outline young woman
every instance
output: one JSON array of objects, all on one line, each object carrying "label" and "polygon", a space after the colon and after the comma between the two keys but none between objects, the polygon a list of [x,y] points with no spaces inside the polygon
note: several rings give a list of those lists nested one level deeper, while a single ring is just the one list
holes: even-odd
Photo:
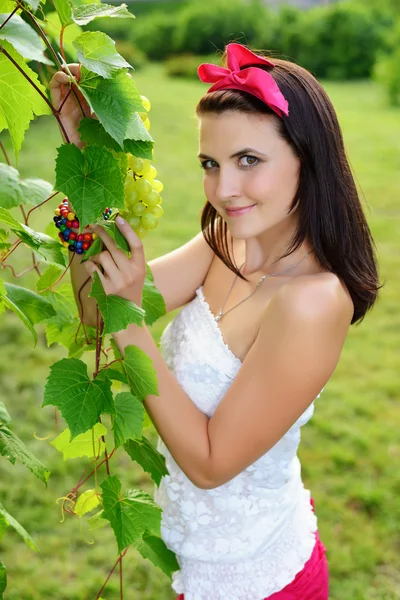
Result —
[{"label": "young woman", "polygon": [[[145,406],[159,434],[158,450],[165,455],[169,473],[155,491],[155,499],[163,509],[162,534],[165,543],[176,553],[181,569],[174,574],[172,586],[182,600],[326,600],[328,596],[328,568],[324,546],[319,537],[313,502],[302,481],[298,450],[301,428],[312,418],[315,402],[336,368],[350,325],[360,321],[376,301],[379,287],[374,245],[344,150],[340,127],[333,107],[323,88],[308,71],[293,63],[275,58],[273,63],[239,44],[228,44],[225,54],[227,68],[203,64],[199,69],[199,78],[213,85],[200,100],[197,109],[199,128],[199,159],[204,172],[204,189],[207,200],[201,217],[201,232],[183,247],[150,262],[156,285],[165,298],[167,311],[183,307],[163,333],[159,350],[147,328],[134,325],[113,335],[121,351],[131,343],[142,348],[152,359],[158,377],[159,396],[147,396]],[[74,258],[72,277],[75,290],[92,271],[98,272],[106,292],[141,302],[145,270],[144,245],[125,221],[118,225],[132,248],[131,259],[117,249],[103,228],[94,228],[108,249],[81,266]],[[59,94],[63,75],[59,73],[53,85]],[[67,124],[74,130],[72,115]]]}]

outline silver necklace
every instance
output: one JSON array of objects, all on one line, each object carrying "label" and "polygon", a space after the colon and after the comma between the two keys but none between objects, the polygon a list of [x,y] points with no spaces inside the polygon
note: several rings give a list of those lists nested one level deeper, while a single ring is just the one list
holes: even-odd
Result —
[{"label": "silver necklace", "polygon": [[[298,266],[302,262],[311,254],[312,250],[310,250],[299,262],[292,266],[282,271],[276,273],[270,274],[265,275],[260,278],[256,285],[256,287],[252,293],[243,300],[233,307],[224,313],[223,314],[223,309],[232,290],[237,279],[237,274],[235,277],[231,287],[225,300],[223,305],[218,314],[215,318],[217,322],[221,320],[220,319],[253,295],[261,284],[266,278],[275,276],[286,272]],[[243,263],[239,270],[243,267],[244,263]]]}]

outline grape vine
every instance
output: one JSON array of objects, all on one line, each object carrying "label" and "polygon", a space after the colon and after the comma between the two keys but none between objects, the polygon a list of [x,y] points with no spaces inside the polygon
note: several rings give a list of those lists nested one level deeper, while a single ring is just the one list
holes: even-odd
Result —
[{"label": "grape vine", "polygon": [[[87,463],[76,485],[59,498],[63,520],[67,514],[84,521],[89,530],[108,525],[113,529],[118,549],[116,560],[96,597],[100,599],[114,570],[119,567],[121,600],[123,596],[122,563],[131,546],[169,577],[179,568],[175,555],[165,545],[160,535],[161,509],[145,491],[138,489],[125,489],[111,468],[117,452],[124,452],[149,473],[156,486],[167,473],[165,459],[142,433],[149,422],[142,403],[148,394],[158,395],[157,377],[150,358],[137,346],[128,346],[122,356],[111,335],[132,323],[151,325],[166,312],[164,299],[156,287],[148,264],[141,306],[117,296],[105,294],[98,273],[94,275],[90,295],[97,302],[97,327],[85,325],[82,318],[81,288],[76,303],[71,284],[64,280],[76,252],[76,241],[88,241],[83,236],[86,225],[96,222],[106,229],[120,249],[129,254],[128,244],[113,221],[118,213],[127,219],[141,239],[156,227],[163,214],[161,193],[164,187],[152,162],[154,143],[150,133],[150,101],[138,91],[129,71],[133,67],[115,50],[115,41],[100,31],[82,31],[82,27],[97,18],[134,18],[125,5],[116,6],[98,3],[75,6],[67,0],[53,0],[56,11],[45,16],[39,0],[0,0],[0,131],[8,131],[16,160],[28,129],[34,118],[44,115],[57,119],[63,142],[57,150],[55,169],[55,186],[39,178],[23,178],[12,164],[2,141],[0,147],[4,160],[0,165],[0,266],[16,280],[33,270],[38,276],[33,290],[0,278],[0,312],[13,311],[33,335],[33,344],[37,344],[36,324],[44,323],[48,347],[57,342],[65,347],[69,355],[51,365],[44,391],[43,406],[55,406],[55,429],[60,412],[67,426],[49,443],[67,460],[81,457]],[[0,401],[0,455],[12,463],[20,461],[46,486],[51,473],[15,434],[12,420],[5,405]],[[52,202],[56,217],[66,202],[71,218],[59,233],[51,222],[43,233],[30,228],[31,213]],[[64,104],[71,95],[82,114],[79,128],[80,144],[74,143],[60,116]],[[59,107],[51,101],[48,82],[56,71],[62,71],[68,76],[69,92]],[[0,537],[9,526],[15,529],[33,551],[39,550],[32,538],[0,502]],[[101,238],[95,236],[84,248],[83,261],[103,250]],[[79,67],[79,78],[73,75],[67,62],[65,49],[69,30],[68,48],[73,47]],[[26,253],[32,264],[18,273],[12,263],[16,253]],[[0,600],[7,586],[6,558],[0,564]],[[94,354],[94,371],[90,374],[82,356],[86,351]],[[90,107],[90,115],[86,114],[80,98]],[[28,65],[34,60],[40,76]],[[61,239],[67,226],[70,237]],[[21,211],[22,220],[15,215],[16,208]]]}]

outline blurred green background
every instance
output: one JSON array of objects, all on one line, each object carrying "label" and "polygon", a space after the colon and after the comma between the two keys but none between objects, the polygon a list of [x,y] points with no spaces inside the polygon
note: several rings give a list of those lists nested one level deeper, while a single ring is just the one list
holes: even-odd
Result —
[{"label": "blurred green background", "polygon": [[[328,11],[346,10],[345,4],[352,5],[352,23],[370,23],[365,41],[377,39],[376,56],[368,55],[369,72],[353,73],[339,69],[353,69],[357,54],[340,40],[339,49],[353,60],[353,66],[344,66],[332,53],[326,60],[327,70],[319,75],[339,114],[348,155],[377,247],[383,288],[380,300],[362,324],[351,329],[338,366],[316,406],[314,417],[302,431],[300,455],[304,483],[314,497],[321,539],[326,546],[330,572],[332,600],[396,600],[400,598],[400,511],[399,430],[400,426],[399,335],[399,268],[400,114],[374,66],[395,60],[392,42],[397,26],[397,2],[374,2],[343,3],[300,11],[292,7],[269,10],[275,23],[286,18],[293,50],[276,33],[276,47],[265,37],[261,47],[281,52],[307,67],[306,52],[309,47],[298,40],[306,20],[314,22],[318,41],[325,28],[318,21]],[[29,550],[15,533],[8,531],[2,540],[0,553],[9,575],[6,600],[93,600],[118,555],[111,528],[90,532],[80,530],[78,519],[66,518],[62,524],[59,499],[75,485],[86,464],[79,459],[63,462],[60,454],[47,442],[35,439],[33,435],[54,438],[64,427],[61,416],[55,424],[53,407],[40,408],[50,365],[67,354],[61,346],[46,347],[44,328],[38,325],[39,344],[33,349],[31,336],[11,312],[1,315],[0,340],[0,399],[6,404],[14,420],[14,430],[52,471],[47,490],[23,466],[0,461],[0,500],[31,533],[42,552],[41,557]],[[148,261],[180,246],[200,231],[200,215],[204,200],[201,170],[198,165],[195,105],[207,86],[193,79],[193,67],[202,62],[201,54],[216,60],[215,50],[224,47],[211,28],[200,36],[201,18],[197,16],[199,47],[181,47],[190,65],[184,77],[172,77],[171,61],[177,53],[176,47],[152,61],[139,36],[152,19],[159,23],[158,47],[167,50],[173,38],[184,37],[185,25],[199,6],[199,2],[165,3],[156,9],[148,3],[131,4],[130,10],[138,15],[137,21],[98,20],[91,29],[103,29],[126,45],[126,57],[138,69],[132,74],[140,92],[151,100],[151,133],[156,141],[154,164],[165,187],[162,197],[165,214],[156,230],[143,239]],[[54,182],[54,160],[61,141],[57,126],[51,117],[41,117],[29,130],[17,165],[22,176],[37,176]],[[124,558],[125,598],[129,600],[174,600],[168,577],[131,549]],[[138,486],[152,494],[152,479],[121,453],[112,464],[112,471],[122,478],[124,489]],[[32,228],[43,231],[52,217],[55,203],[33,212]],[[230,21],[221,41],[242,40],[246,21],[242,11],[242,22]],[[102,596],[106,600],[119,598],[118,576],[114,574]],[[15,252],[13,264],[18,272],[30,264],[30,252]],[[179,23],[180,30],[163,41],[161,21]],[[151,329],[157,342],[166,325],[177,311],[160,319]],[[33,288],[36,277],[30,272],[17,283]],[[15,166],[7,135],[0,135]],[[211,11],[207,3],[209,15],[216,18],[218,0]],[[157,435],[151,427],[147,434],[154,443]],[[138,62],[128,57],[128,50],[138,55]],[[249,10],[256,10],[257,3],[247,2]],[[269,29],[258,24],[258,34]],[[371,34],[377,22],[380,34]],[[0,275],[11,281],[7,269]],[[194,39],[195,27],[188,39]]]}]

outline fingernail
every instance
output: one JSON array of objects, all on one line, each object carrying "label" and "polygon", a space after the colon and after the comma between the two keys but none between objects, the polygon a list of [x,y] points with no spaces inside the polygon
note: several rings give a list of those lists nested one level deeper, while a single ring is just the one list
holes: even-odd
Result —
[{"label": "fingernail", "polygon": [[122,225],[125,224],[126,221],[120,216],[117,216],[115,220],[118,225]]}]

